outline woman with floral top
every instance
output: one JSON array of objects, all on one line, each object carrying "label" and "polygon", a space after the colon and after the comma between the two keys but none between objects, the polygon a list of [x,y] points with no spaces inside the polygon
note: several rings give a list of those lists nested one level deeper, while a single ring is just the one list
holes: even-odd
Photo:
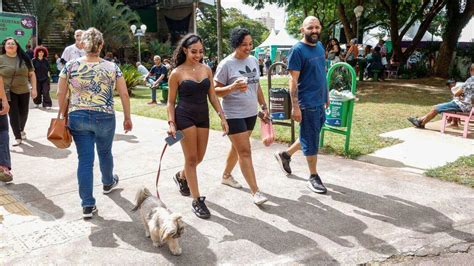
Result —
[{"label": "woman with floral top", "polygon": [[[113,92],[116,88],[120,96],[124,111],[124,118],[123,127],[126,133],[132,129],[132,122],[130,116],[130,104],[125,81],[119,68],[115,63],[107,61],[99,57],[104,44],[102,33],[94,28],[90,28],[82,34],[81,41],[87,55],[68,62],[61,72],[58,88],[59,114],[63,115],[69,111],[69,127],[75,143],[79,159],[77,174],[79,186],[79,194],[82,201],[83,213],[83,218],[91,218],[97,210],[95,199],[93,195],[93,180],[94,146],[96,146],[99,159],[104,194],[109,194],[119,181],[118,176],[113,174],[113,166],[112,145],[116,126],[114,108]],[[67,97],[68,91],[70,101],[68,106]]]}]

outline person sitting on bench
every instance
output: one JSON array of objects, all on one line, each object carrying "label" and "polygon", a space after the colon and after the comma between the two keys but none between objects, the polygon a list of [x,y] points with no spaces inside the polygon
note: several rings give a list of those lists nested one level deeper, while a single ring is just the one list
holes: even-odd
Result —
[{"label": "person sitting on bench", "polygon": [[409,117],[408,119],[415,127],[420,128],[424,128],[427,123],[434,118],[437,114],[445,112],[470,112],[472,108],[472,102],[474,99],[474,62],[470,68],[470,76],[463,85],[454,92],[454,97],[463,95],[463,97],[456,98],[449,102],[442,103],[434,106],[430,112],[420,118],[414,117]]},{"label": "person sitting on bench", "polygon": [[156,97],[156,90],[161,84],[166,83],[168,82],[168,78],[167,76],[168,70],[165,65],[161,63],[161,57],[157,55],[155,55],[153,60],[155,64],[151,69],[147,76],[146,76],[145,80],[151,84],[150,86],[151,90],[151,100],[148,104],[150,105],[155,104],[157,104]]}]

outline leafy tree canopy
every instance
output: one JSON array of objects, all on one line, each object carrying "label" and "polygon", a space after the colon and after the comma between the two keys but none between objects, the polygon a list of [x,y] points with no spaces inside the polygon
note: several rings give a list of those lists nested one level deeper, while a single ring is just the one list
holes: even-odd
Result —
[{"label": "leafy tree canopy", "polygon": [[[223,9],[222,15],[223,19],[222,23],[223,43],[223,53],[227,55],[231,53],[232,50],[229,44],[229,35],[231,30],[236,27],[248,28],[252,35],[254,48],[256,47],[268,37],[269,31],[261,22],[251,19],[236,8],[229,8],[227,9]],[[198,34],[203,38],[207,56],[212,57],[217,56],[217,32],[216,11],[215,7],[211,7],[205,8],[199,13],[199,18],[197,27],[198,29]]]}]

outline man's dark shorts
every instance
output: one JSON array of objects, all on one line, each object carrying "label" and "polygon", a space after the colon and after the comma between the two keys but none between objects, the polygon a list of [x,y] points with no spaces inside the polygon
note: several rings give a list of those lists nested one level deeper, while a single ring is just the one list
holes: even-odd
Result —
[{"label": "man's dark shorts", "polygon": [[302,119],[300,123],[300,138],[301,148],[305,156],[312,156],[318,154],[319,140],[321,129],[324,124],[325,120],[325,110],[323,105],[318,107],[312,108],[301,109]]}]

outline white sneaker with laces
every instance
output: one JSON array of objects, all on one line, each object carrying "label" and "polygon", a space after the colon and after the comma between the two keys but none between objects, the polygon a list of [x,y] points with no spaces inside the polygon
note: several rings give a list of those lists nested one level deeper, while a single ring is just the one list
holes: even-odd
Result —
[{"label": "white sneaker with laces", "polygon": [[267,200],[268,202],[268,198],[263,195],[260,191],[258,191],[252,196],[254,201],[254,202],[256,205],[260,205],[266,202]]},{"label": "white sneaker with laces", "polygon": [[242,185],[234,179],[234,177],[230,174],[224,174],[222,178],[221,184],[227,185],[234,188],[242,188]]}]

